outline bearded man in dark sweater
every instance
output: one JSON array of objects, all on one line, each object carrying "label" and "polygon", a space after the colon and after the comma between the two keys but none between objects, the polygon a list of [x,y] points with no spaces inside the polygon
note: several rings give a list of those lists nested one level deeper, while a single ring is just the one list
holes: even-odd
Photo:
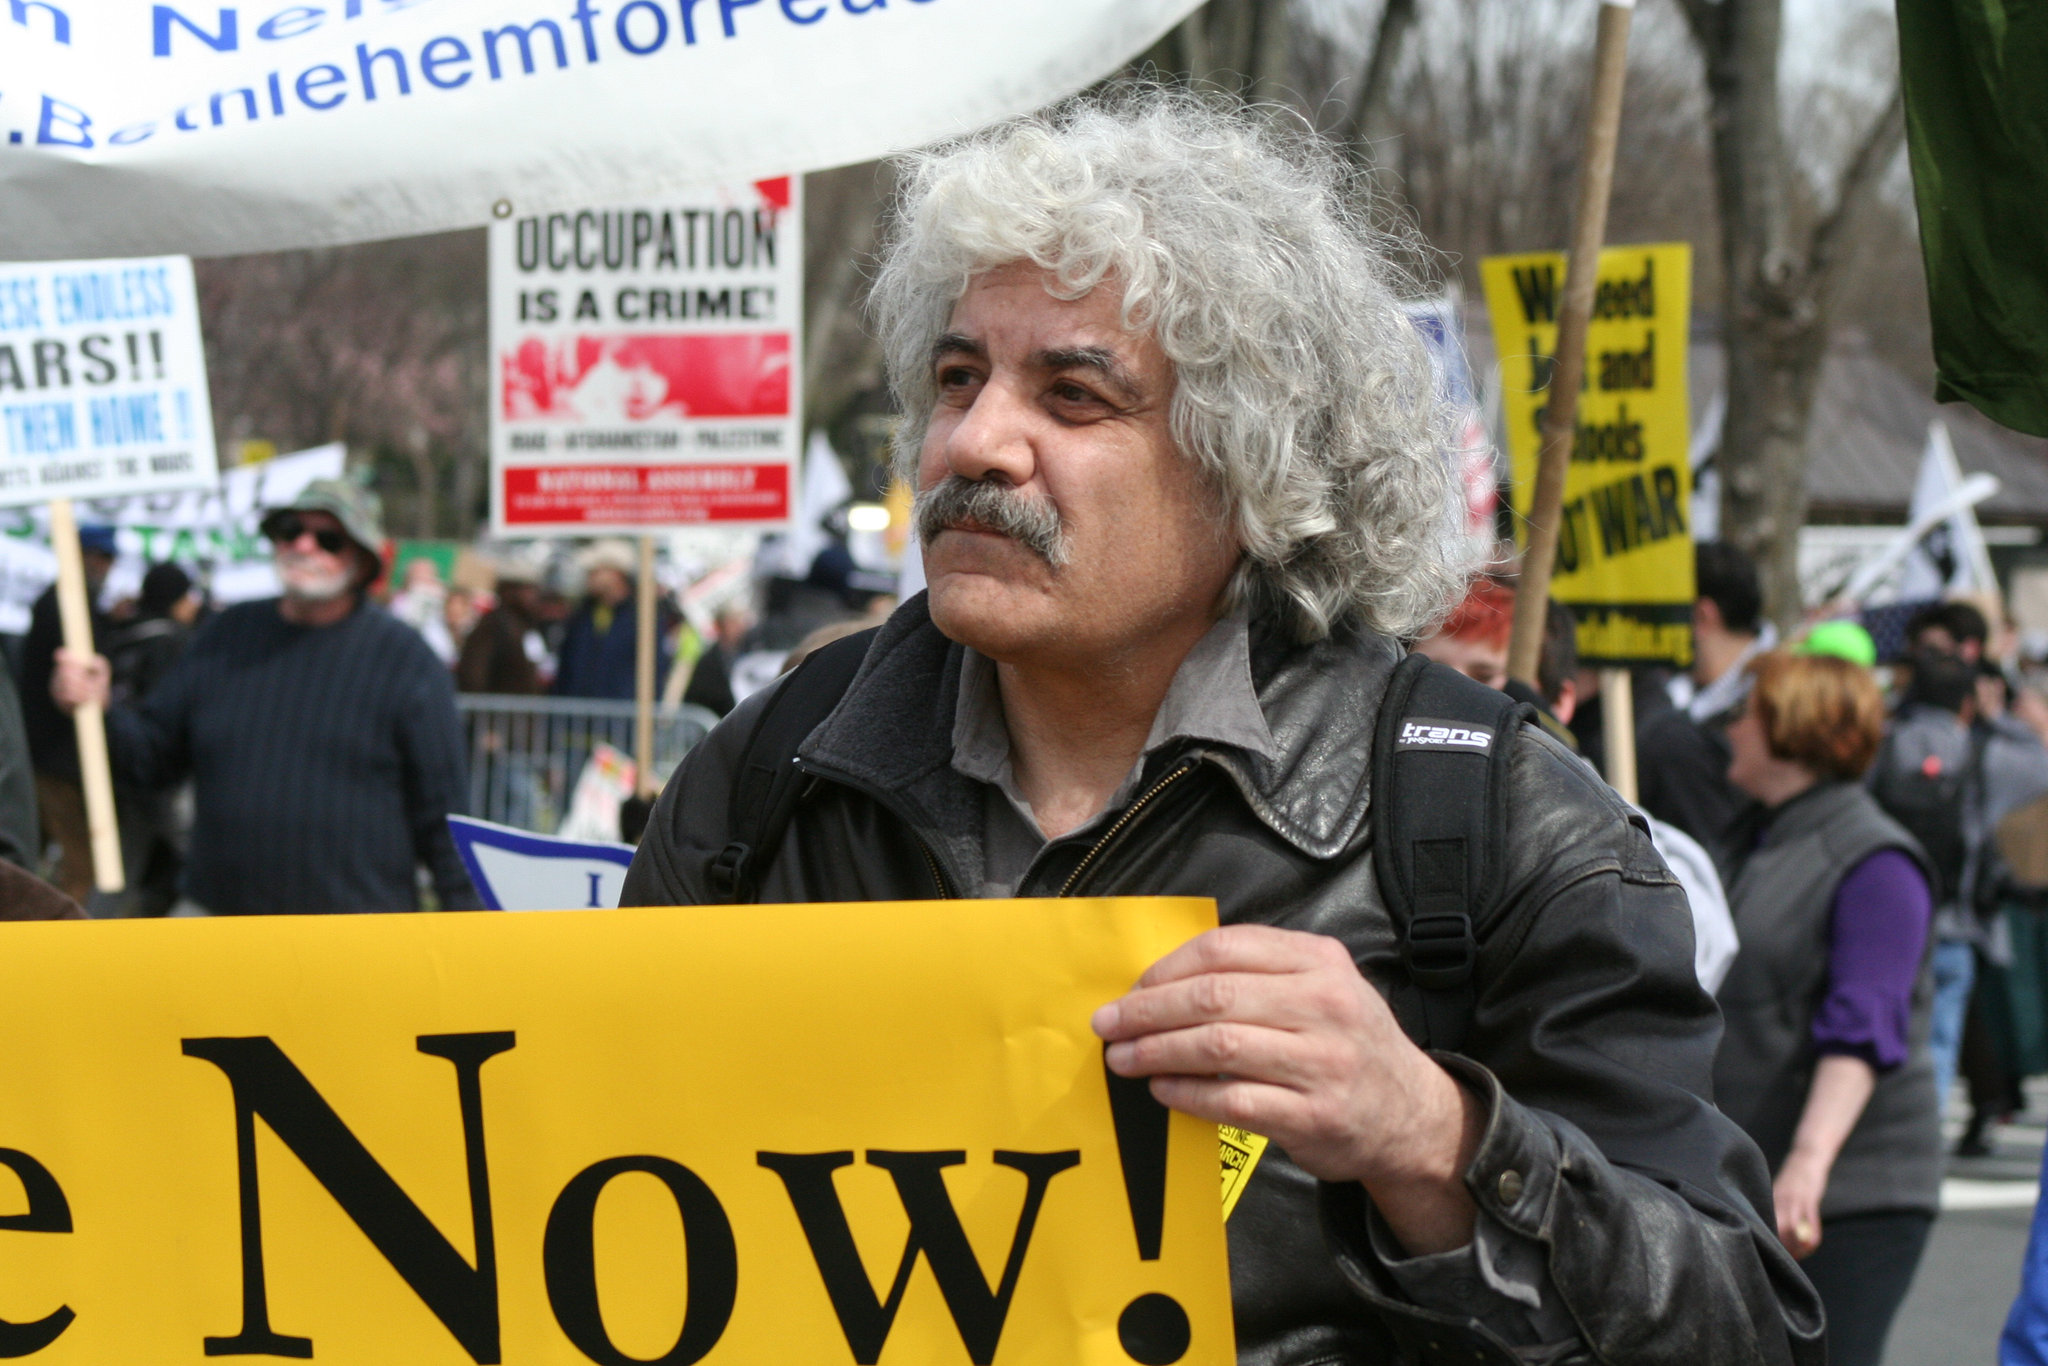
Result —
[{"label": "bearded man in dark sweater", "polygon": [[[139,706],[108,709],[108,733],[117,777],[149,789],[193,777],[196,805],[182,910],[215,914],[372,912],[418,910],[415,868],[425,863],[443,908],[473,908],[477,900],[448,834],[446,817],[459,808],[466,777],[451,677],[417,634],[366,598],[381,569],[382,530],[375,497],[342,480],[318,480],[288,505],[268,512],[262,530],[272,540],[283,597],[231,607],[211,621]],[[60,653],[51,691],[62,707],[107,701],[107,659]]]}]

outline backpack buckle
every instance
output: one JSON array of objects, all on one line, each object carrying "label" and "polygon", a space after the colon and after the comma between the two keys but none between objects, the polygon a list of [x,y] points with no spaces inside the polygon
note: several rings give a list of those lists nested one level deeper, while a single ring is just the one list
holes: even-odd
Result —
[{"label": "backpack buckle", "polygon": [[1419,914],[1411,920],[1402,948],[1403,960],[1413,983],[1426,990],[1443,990],[1462,986],[1469,980],[1476,957],[1476,945],[1470,916],[1462,911]]},{"label": "backpack buckle", "polygon": [[741,890],[752,851],[751,845],[736,841],[725,846],[712,860],[708,868],[708,878],[714,893],[724,901],[733,902],[742,899]]}]

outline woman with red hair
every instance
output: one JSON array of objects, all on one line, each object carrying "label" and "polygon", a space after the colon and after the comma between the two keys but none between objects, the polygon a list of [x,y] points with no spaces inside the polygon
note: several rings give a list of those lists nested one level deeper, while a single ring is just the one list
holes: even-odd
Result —
[{"label": "woman with red hair", "polygon": [[1836,1366],[1877,1366],[1892,1318],[1910,1283],[1938,1205],[1941,1153],[1938,1109],[1927,1043],[1931,994],[1928,949],[1932,902],[1926,858],[1909,834],[1881,810],[1860,781],[1876,755],[1885,723],[1881,695],[1868,669],[1839,657],[1773,651],[1748,666],[1755,681],[1745,713],[1730,726],[1730,782],[1763,805],[1768,824],[1729,894],[1741,948],[1718,995],[1727,1024],[1714,1075],[1719,1105],[1757,1141],[1772,1168],[1778,1236],[1803,1263],[1828,1312],[1829,1360]]}]

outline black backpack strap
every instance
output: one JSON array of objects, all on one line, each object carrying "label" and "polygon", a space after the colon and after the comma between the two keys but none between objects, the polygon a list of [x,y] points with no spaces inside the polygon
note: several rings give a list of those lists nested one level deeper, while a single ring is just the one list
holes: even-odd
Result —
[{"label": "black backpack strap", "polygon": [[1379,714],[1372,760],[1376,876],[1400,938],[1403,964],[1422,997],[1425,1046],[1454,1052],[1462,1046],[1474,1008],[1475,925],[1500,899],[1506,827],[1506,774],[1514,735],[1531,710],[1503,693],[1418,654],[1410,654],[1393,671]]},{"label": "black backpack strap", "polygon": [[758,878],[771,862],[805,788],[797,761],[799,747],[836,707],[859,670],[879,629],[875,627],[829,643],[813,651],[787,678],[756,721],[743,751],[732,793],[727,846],[711,861],[708,888],[718,903],[751,903],[759,896]]}]

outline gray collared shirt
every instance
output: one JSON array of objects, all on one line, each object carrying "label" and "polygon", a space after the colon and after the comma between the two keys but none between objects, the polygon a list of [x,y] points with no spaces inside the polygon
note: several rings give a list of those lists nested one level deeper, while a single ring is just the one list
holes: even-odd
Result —
[{"label": "gray collared shirt", "polygon": [[[1550,1285],[1543,1249],[1479,1210],[1473,1244],[1452,1252],[1408,1258],[1375,1211],[1371,1223],[1372,1252],[1405,1293],[1419,1305],[1454,1313],[1472,1313],[1507,1341],[1540,1361],[1548,1345],[1572,1340],[1576,1331]],[[1103,810],[1071,833],[1084,838],[1105,826],[1136,796],[1146,759],[1169,744],[1193,739],[1231,746],[1271,759],[1276,750],[1251,677],[1248,623],[1242,614],[1221,618],[1191,649],[1172,679],[1139,758]],[[954,723],[952,768],[983,785],[984,862],[979,896],[992,898],[1014,897],[1047,839],[1016,782],[994,661],[966,648]]]},{"label": "gray collared shirt", "polygon": [[[1222,618],[1192,647],[1175,674],[1153,722],[1141,754],[1106,807],[1072,833],[1084,837],[1103,826],[1135,796],[1146,759],[1166,745],[1185,740],[1211,741],[1271,759],[1276,748],[1251,680],[1248,623],[1240,613]],[[979,896],[996,898],[1014,897],[1033,860],[1048,841],[1016,783],[994,662],[971,648],[965,650],[954,725],[952,768],[984,785],[984,865]]]}]

